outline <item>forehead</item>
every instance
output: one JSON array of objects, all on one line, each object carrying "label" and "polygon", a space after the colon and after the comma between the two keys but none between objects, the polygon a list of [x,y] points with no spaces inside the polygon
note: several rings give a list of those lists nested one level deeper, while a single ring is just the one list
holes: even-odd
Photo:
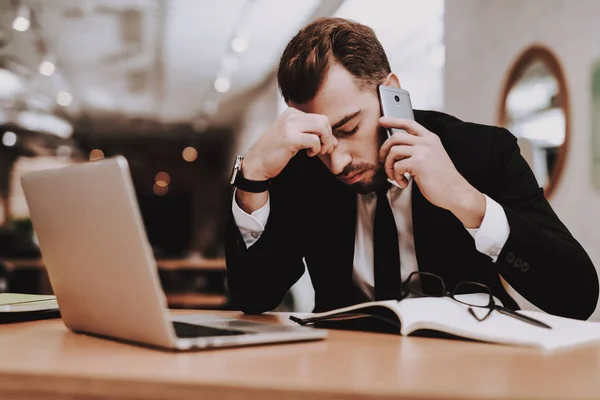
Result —
[{"label": "forehead", "polygon": [[291,106],[307,113],[315,113],[325,115],[329,118],[332,124],[344,117],[357,111],[364,108],[369,100],[375,98],[375,95],[364,89],[352,75],[341,65],[334,63],[330,67],[320,88],[315,97],[307,103],[301,104],[290,103]]}]

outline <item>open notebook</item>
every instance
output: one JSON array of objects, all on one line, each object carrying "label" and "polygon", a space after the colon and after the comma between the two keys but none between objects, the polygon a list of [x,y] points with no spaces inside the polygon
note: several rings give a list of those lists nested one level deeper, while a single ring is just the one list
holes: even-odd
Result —
[{"label": "open notebook", "polygon": [[0,293],[0,323],[20,322],[61,317],[56,297],[52,295],[39,295],[15,293]]},{"label": "open notebook", "polygon": [[[549,325],[552,329],[541,328],[495,311],[488,318],[481,322],[474,318],[468,311],[468,307],[449,298],[437,298],[428,297],[405,299],[401,301],[380,301],[363,303],[322,313],[298,315],[300,321],[309,321],[322,328],[394,332],[405,336],[414,335],[452,337],[504,344],[538,347],[547,350],[553,350],[576,346],[595,341],[600,341],[600,323],[575,320],[532,311],[517,311]],[[476,313],[482,317],[488,311],[484,309],[475,309]]]}]

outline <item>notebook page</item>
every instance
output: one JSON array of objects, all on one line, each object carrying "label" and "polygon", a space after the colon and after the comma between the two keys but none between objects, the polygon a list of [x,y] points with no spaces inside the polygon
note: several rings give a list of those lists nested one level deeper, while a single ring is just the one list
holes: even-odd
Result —
[{"label": "notebook page", "polygon": [[543,347],[549,350],[572,347],[600,340],[600,323],[594,322],[576,320],[552,315],[541,312],[531,311],[518,311],[521,313],[541,321],[551,326],[557,334],[551,334],[547,333],[543,335]]},{"label": "notebook page", "polygon": [[53,295],[36,295],[32,294],[12,293],[0,293],[0,305],[16,304],[20,303],[38,301],[43,301],[56,300],[56,297]]},{"label": "notebook page", "polygon": [[[600,323],[580,321],[529,311],[522,312],[549,325],[554,329],[541,328],[494,311],[491,316],[482,322],[477,321],[473,316],[468,313],[468,307],[448,298],[420,298],[403,300],[398,306],[403,321],[402,332],[405,335],[420,329],[433,329],[467,338],[484,341],[517,345],[538,347],[549,350],[570,347],[600,340]],[[484,315],[486,310],[477,310],[478,314]]]},{"label": "notebook page", "polygon": [[294,313],[295,317],[306,318],[324,318],[331,317],[335,316],[339,314],[352,313],[360,313],[364,310],[371,309],[383,309],[387,308],[397,314],[397,310],[396,306],[398,302],[394,300],[386,300],[384,301],[376,301],[361,303],[320,313],[308,313],[302,314],[298,313]]},{"label": "notebook page", "polygon": [[0,312],[21,312],[38,311],[56,309],[58,308],[58,304],[54,295],[37,295],[14,293],[0,293]]}]

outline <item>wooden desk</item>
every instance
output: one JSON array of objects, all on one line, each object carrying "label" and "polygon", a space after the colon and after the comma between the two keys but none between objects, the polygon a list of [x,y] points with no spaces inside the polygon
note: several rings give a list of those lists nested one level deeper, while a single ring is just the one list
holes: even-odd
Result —
[{"label": "wooden desk", "polygon": [[[100,399],[247,399],[326,399],[396,398],[409,399],[567,399],[600,397],[600,345],[557,353],[544,354],[537,350],[458,341],[402,337],[389,335],[334,331],[324,341],[218,350],[190,353],[171,353],[75,334],[68,331],[60,320],[53,320],[0,326],[0,398],[21,399]],[[281,316],[258,317],[273,321]]]}]

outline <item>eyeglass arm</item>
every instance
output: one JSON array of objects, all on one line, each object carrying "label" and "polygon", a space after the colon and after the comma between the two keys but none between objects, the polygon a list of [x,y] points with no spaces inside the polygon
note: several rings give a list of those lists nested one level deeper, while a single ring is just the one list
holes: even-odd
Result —
[{"label": "eyeglass arm", "polygon": [[550,326],[540,321],[525,315],[516,312],[508,308],[496,305],[495,308],[498,312],[515,318],[528,323],[532,324],[536,326],[545,328],[552,329]]}]

